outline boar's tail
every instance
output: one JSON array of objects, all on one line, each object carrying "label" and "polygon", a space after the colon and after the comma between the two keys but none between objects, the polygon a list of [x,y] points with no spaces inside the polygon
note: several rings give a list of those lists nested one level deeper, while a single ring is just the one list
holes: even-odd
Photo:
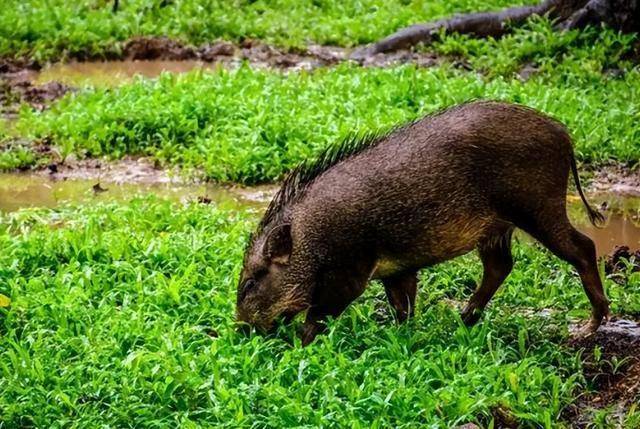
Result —
[{"label": "boar's tail", "polygon": [[588,217],[592,225],[593,225],[599,228],[604,226],[605,221],[605,217],[599,212],[591,207],[588,202],[583,192],[578,174],[575,156],[571,153],[571,168],[575,184],[580,197],[587,211]]}]

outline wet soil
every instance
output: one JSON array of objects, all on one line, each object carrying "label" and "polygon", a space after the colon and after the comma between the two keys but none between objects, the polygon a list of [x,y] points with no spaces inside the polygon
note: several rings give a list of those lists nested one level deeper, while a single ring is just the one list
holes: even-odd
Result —
[{"label": "wet soil", "polygon": [[[68,159],[63,162],[52,162],[45,168],[33,172],[33,177],[54,182],[71,180],[100,181],[108,183],[125,184],[165,184],[169,183],[178,184],[189,184],[187,180],[176,170],[163,169],[147,158],[126,157],[117,161],[111,161],[99,159],[90,159],[82,160]],[[196,183],[194,178],[190,183]],[[22,175],[26,178],[30,175]]]},{"label": "wet soil", "polygon": [[[80,52],[74,53],[68,60],[77,62],[124,61],[147,61],[151,60],[172,61],[196,61],[223,64],[238,64],[246,60],[254,66],[282,69],[312,69],[318,67],[333,65],[348,60],[351,53],[350,49],[332,46],[310,45],[304,49],[283,49],[266,44],[257,40],[247,39],[237,44],[221,41],[196,47],[164,37],[137,37],[122,43],[113,53],[99,57]],[[434,54],[406,50],[385,54],[379,54],[357,62],[362,65],[384,67],[399,63],[414,63],[421,66],[431,66],[437,64],[441,58]],[[44,66],[32,60],[20,59],[0,58],[0,74],[9,74],[27,70],[37,70]]]},{"label": "wet soil", "polygon": [[626,283],[626,276],[631,273],[640,271],[640,249],[631,250],[627,245],[617,245],[611,253],[605,256],[604,261],[604,269],[606,274],[615,281],[621,284]]},{"label": "wet soil", "polygon": [[593,176],[588,188],[594,192],[601,192],[614,193],[619,195],[640,197],[640,166],[630,166],[623,164],[612,164],[601,166],[597,169],[592,168],[590,172]]},{"label": "wet soil", "polygon": [[41,84],[33,82],[33,72],[26,70],[22,70],[15,73],[0,74],[0,115],[9,118],[14,117],[21,103],[25,103],[38,110],[43,110],[56,100],[72,90],[70,86],[56,81],[52,81]]},{"label": "wet soil", "polygon": [[216,63],[209,63],[198,60],[123,60],[121,61],[93,62],[78,62],[58,63],[47,66],[41,70],[29,72],[32,79],[36,84],[45,84],[51,82],[57,82],[76,87],[88,85],[97,86],[116,86],[130,81],[139,76],[147,78],[154,78],[165,72],[177,74],[187,72],[195,69],[214,70],[221,65]]},{"label": "wet soil", "polygon": [[[91,85],[96,86],[116,86],[131,80],[137,76],[152,78],[159,76],[162,72],[183,73],[196,69],[214,70],[220,67],[231,68],[239,67],[247,59],[240,55],[235,55],[215,60],[211,62],[201,59],[174,60],[170,59],[129,59],[99,62],[84,62],[74,61],[49,65],[38,71],[24,71],[30,78],[38,84],[53,82],[59,82],[73,86]],[[250,65],[255,68],[276,68],[284,71],[309,70],[332,63],[318,60],[314,58],[290,54],[280,57],[274,66],[271,55],[267,48],[264,54],[264,59],[257,55],[248,60]],[[402,58],[404,54],[400,53],[393,56],[389,55],[383,59],[390,64],[395,62],[402,63],[408,61]],[[336,59],[336,63],[344,59]],[[427,64],[424,58],[422,64]]]},{"label": "wet soil", "polygon": [[576,222],[579,229],[593,240],[596,246],[596,251],[599,257],[611,254],[619,246],[628,246],[635,249],[640,247],[640,225],[635,218],[637,217],[637,212],[631,212],[611,211],[606,214],[607,220],[604,228],[597,228],[582,219],[578,220],[574,217],[572,221]]},{"label": "wet soil", "polygon": [[570,346],[578,350],[583,350],[584,364],[584,374],[592,389],[587,393],[579,397],[576,402],[565,410],[564,420],[571,422],[572,427],[579,428],[591,427],[594,411],[607,408],[613,411],[614,418],[620,420],[615,423],[615,427],[622,427],[624,417],[628,408],[640,400],[640,324],[636,321],[619,319],[610,321],[604,325],[593,335],[586,337],[575,336],[570,342]]},{"label": "wet soil", "polygon": [[[161,37],[138,37],[123,43],[117,54],[96,58],[80,52],[69,58],[69,62],[44,65],[31,60],[0,58],[0,116],[12,118],[22,102],[40,110],[46,108],[50,103],[70,91],[74,87],[88,84],[97,85],[118,85],[138,75],[152,78],[164,71],[179,73],[198,68],[203,69],[221,67],[235,68],[247,61],[252,67],[276,69],[287,71],[307,70],[334,65],[349,60],[350,50],[339,47],[311,45],[305,49],[291,50],[277,48],[255,40],[248,39],[239,44],[219,42],[193,47],[172,39]],[[362,66],[386,67],[398,64],[411,63],[426,67],[438,64],[442,59],[431,53],[412,52],[407,50],[373,56],[359,62]]]}]

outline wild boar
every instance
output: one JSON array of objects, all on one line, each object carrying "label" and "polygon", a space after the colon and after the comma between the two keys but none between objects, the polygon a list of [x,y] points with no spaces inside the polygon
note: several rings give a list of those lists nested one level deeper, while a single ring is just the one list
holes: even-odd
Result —
[{"label": "wild boar", "polygon": [[237,319],[264,330],[271,328],[278,317],[290,318],[303,311],[307,312],[302,334],[303,345],[309,344],[324,327],[326,318],[339,316],[351,302],[361,295],[370,279],[380,279],[398,320],[403,321],[414,313],[418,270],[450,259],[477,249],[484,268],[481,283],[462,312],[463,321],[470,325],[477,322],[482,311],[512,269],[511,239],[514,228],[523,229],[556,255],[574,266],[592,305],[592,317],[586,329],[595,331],[610,311],[597,267],[595,247],[592,241],[573,227],[566,214],[567,187],[570,171],[592,224],[604,222],[602,215],[590,207],[581,188],[570,137],[562,124],[530,108],[494,101],[477,101],[461,105],[421,119],[384,134],[352,138],[328,150],[315,161],[301,165],[288,176],[271,202],[247,248],[237,293]]}]

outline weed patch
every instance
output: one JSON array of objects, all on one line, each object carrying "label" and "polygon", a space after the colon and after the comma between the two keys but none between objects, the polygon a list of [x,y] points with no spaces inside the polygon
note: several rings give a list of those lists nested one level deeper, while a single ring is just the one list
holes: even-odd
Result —
[{"label": "weed patch", "polygon": [[[256,220],[248,212],[231,212],[209,204],[177,205],[149,198],[122,204],[113,203],[51,210],[24,210],[1,217],[0,293],[10,299],[10,307],[0,307],[1,419],[10,426],[72,424],[150,427],[160,426],[277,427],[304,426],[409,427],[424,425],[450,427],[469,422],[490,425],[497,408],[523,426],[557,427],[561,412],[584,385],[578,354],[565,346],[569,314],[585,316],[590,308],[574,272],[544,251],[522,244],[515,244],[516,267],[480,324],[469,331],[462,325],[456,310],[442,301],[442,295],[468,297],[462,278],[477,279],[481,266],[473,255],[423,271],[416,318],[402,327],[372,318],[385,297],[376,283],[310,347],[301,348],[293,327],[282,328],[274,337],[242,336],[233,324],[236,281],[245,241]],[[626,304],[621,292],[638,300],[637,285],[619,286],[607,281],[616,311]],[[546,315],[527,316],[521,307],[559,309]]]},{"label": "weed patch", "polygon": [[533,78],[523,82],[515,78],[486,80],[475,74],[461,72],[447,67],[424,69],[413,66],[405,66],[389,69],[367,69],[345,64],[332,69],[286,74],[244,67],[233,71],[220,69],[214,72],[195,71],[182,75],[163,75],[157,80],[141,80],[112,89],[95,89],[65,97],[45,112],[23,109],[15,126],[18,135],[32,139],[48,138],[58,147],[63,158],[73,153],[82,157],[107,155],[116,158],[130,154],[151,156],[161,162],[202,170],[209,179],[252,184],[278,179],[297,164],[352,133],[383,129],[467,100],[482,98],[500,99],[525,104],[548,113],[566,124],[574,135],[577,157],[587,163],[632,162],[640,157],[640,148],[637,144],[639,111],[636,105],[626,102],[633,93],[640,91],[638,72],[633,70],[619,78],[593,80],[587,76],[570,78]]}]

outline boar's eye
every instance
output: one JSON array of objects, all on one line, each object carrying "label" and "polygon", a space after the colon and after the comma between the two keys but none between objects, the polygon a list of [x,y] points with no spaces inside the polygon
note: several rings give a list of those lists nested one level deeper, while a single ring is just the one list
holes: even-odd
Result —
[{"label": "boar's eye", "polygon": [[257,285],[257,282],[253,279],[250,279],[246,280],[242,288],[241,295],[242,293],[241,299],[244,299],[249,291],[253,290]]}]

